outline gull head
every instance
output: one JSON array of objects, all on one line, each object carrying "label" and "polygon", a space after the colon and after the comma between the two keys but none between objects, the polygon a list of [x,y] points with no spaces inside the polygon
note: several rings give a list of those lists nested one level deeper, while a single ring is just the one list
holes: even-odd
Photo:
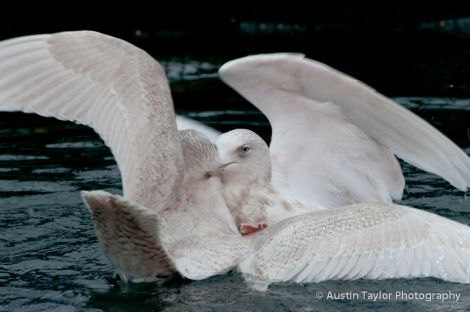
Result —
[{"label": "gull head", "polygon": [[195,218],[203,218],[209,220],[214,216],[212,228],[220,227],[234,233],[238,233],[232,216],[225,203],[223,195],[223,188],[220,177],[222,171],[227,165],[221,162],[215,147],[209,139],[200,132],[193,130],[181,130],[179,133],[181,137],[182,146],[185,165],[183,177],[182,188],[184,190],[186,207],[188,207],[196,213]]},{"label": "gull head", "polygon": [[[208,138],[201,133],[195,130],[181,130],[179,132],[182,139],[183,154],[185,163],[183,183],[183,188],[193,194],[207,194],[216,193],[218,189],[221,189],[221,183],[220,178],[221,172],[226,165],[222,163],[214,146]],[[204,189],[204,192],[197,190],[201,190]]]},{"label": "gull head", "polygon": [[271,164],[269,148],[265,141],[253,131],[245,129],[236,129],[220,135],[216,142],[218,153],[221,160],[226,166],[223,171],[222,178],[224,183],[241,183],[245,185],[249,185],[253,183],[259,183],[266,185],[270,183],[271,179]]},{"label": "gull head", "polygon": [[179,131],[182,141],[183,153],[185,165],[185,177],[193,181],[204,181],[209,180],[213,177],[220,177],[220,173],[226,165],[221,162],[214,144],[203,134],[195,130],[186,129]]}]

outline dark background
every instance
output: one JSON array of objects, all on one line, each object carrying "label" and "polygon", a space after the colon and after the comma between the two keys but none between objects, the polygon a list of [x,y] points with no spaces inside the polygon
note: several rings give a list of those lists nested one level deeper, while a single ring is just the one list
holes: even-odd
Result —
[{"label": "dark background", "polygon": [[[324,62],[364,81],[388,96],[419,96],[470,97],[470,11],[465,5],[465,1],[364,1],[283,1],[282,5],[271,2],[227,1],[214,2],[180,1],[135,1],[124,3],[116,1],[112,3],[101,2],[89,3],[73,1],[18,1],[2,5],[0,16],[0,39],[30,34],[86,29],[99,31],[130,41],[146,50],[159,60],[171,57],[207,61],[218,66],[229,59],[253,53],[291,51],[306,53],[308,57]],[[173,92],[200,91],[201,86],[181,87],[175,86]]]}]

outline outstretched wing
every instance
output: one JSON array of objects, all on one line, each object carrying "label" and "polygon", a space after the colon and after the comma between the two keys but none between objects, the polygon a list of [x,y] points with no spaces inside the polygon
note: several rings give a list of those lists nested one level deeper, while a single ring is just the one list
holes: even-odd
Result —
[{"label": "outstretched wing", "polygon": [[170,275],[175,271],[173,266],[163,249],[158,234],[158,221],[155,213],[144,207],[133,203],[119,196],[102,191],[84,192],[82,196],[94,219],[96,234],[102,250],[107,259],[114,267],[124,281],[146,281],[160,277],[165,277]]},{"label": "outstretched wing", "polygon": [[370,197],[374,192],[376,199],[389,202],[391,197],[400,199],[403,188],[403,178],[397,162],[387,149],[419,168],[439,175],[462,191],[470,187],[470,158],[457,146],[436,129],[414,114],[359,81],[318,62],[293,54],[269,54],[250,56],[229,62],[219,69],[220,78],[252,103],[266,115],[272,126],[272,142],[270,147],[273,160],[273,184],[286,198],[311,199],[319,198],[319,205],[342,204],[375,199]]},{"label": "outstretched wing", "polygon": [[455,282],[470,283],[470,227],[456,222],[421,210],[390,204],[359,204],[357,205],[335,208],[286,219],[271,229],[266,239],[260,241],[255,253],[241,263],[240,268],[249,281],[255,282],[254,286],[264,290],[272,282],[288,281],[301,283],[308,282],[318,282],[328,280],[349,280],[362,278],[371,279],[433,277]]},{"label": "outstretched wing", "polygon": [[72,121],[92,127],[111,149],[121,171],[124,193],[127,198],[134,200],[147,207],[159,210],[172,205],[180,176],[179,171],[183,163],[180,139],[177,132],[173,105],[170,92],[164,71],[158,63],[144,51],[122,40],[91,31],[78,31],[44,35],[25,36],[0,42],[0,111],[20,111]]}]

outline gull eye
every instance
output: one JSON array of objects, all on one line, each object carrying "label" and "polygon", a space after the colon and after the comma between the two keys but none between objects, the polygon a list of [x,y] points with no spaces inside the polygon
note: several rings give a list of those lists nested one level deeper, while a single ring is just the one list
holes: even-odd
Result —
[{"label": "gull eye", "polygon": [[240,150],[240,156],[242,157],[246,157],[251,150],[251,146],[247,144],[246,144],[242,146],[241,146],[239,150]]},{"label": "gull eye", "polygon": [[208,179],[212,177],[212,172],[209,171],[205,173],[204,176],[204,177]]}]

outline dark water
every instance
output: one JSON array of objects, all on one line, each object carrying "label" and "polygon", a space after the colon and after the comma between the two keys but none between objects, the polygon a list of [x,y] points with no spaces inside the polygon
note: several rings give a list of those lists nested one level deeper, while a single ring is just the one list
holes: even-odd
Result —
[{"label": "dark water", "polygon": [[[271,286],[265,294],[248,289],[239,275],[233,273],[197,282],[176,281],[169,285],[143,284],[122,285],[113,278],[113,271],[102,256],[95,236],[91,218],[79,197],[79,190],[102,189],[115,193],[121,193],[120,177],[115,163],[109,151],[91,129],[71,124],[25,114],[4,114],[0,115],[0,311],[262,311],[331,311],[339,309],[348,311],[381,308],[392,310],[458,311],[470,309],[470,286],[444,282],[432,279],[369,281],[363,280],[347,282],[337,281],[305,285],[280,284]],[[408,185],[403,203],[430,211],[470,225],[470,199],[435,176],[404,165]],[[470,101],[438,98],[397,98],[399,102],[426,118],[470,153]],[[263,116],[254,111],[212,111],[203,113],[184,109],[182,113],[203,121],[221,130],[246,126],[261,133],[268,140],[270,129]],[[395,299],[395,291],[427,293],[440,292],[461,294],[459,301],[417,300]],[[362,291],[373,293],[392,293],[393,300],[386,299],[327,299],[328,292],[363,295]]]}]

